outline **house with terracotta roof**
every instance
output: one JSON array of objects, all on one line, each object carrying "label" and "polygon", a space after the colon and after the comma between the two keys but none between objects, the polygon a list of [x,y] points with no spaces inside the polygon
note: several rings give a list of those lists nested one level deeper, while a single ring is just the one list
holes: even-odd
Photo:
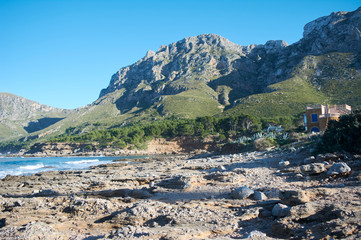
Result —
[{"label": "house with terracotta roof", "polygon": [[328,123],[331,120],[335,120],[337,121],[342,115],[346,115],[351,113],[351,106],[345,104],[343,105],[326,105],[317,104],[319,105],[315,105],[306,107],[306,112],[304,115],[304,120],[305,130],[308,132],[323,132],[327,129]]}]

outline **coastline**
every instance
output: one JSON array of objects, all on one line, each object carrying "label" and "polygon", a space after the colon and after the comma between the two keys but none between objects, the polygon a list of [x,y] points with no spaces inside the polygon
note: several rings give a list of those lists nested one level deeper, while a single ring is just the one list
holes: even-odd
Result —
[{"label": "coastline", "polygon": [[[286,151],[260,152],[202,157],[178,156],[162,156],[131,160],[135,164],[127,164],[119,162],[95,166],[85,170],[49,171],[27,176],[8,176],[0,181],[0,238],[7,239],[24,237],[42,239],[88,239],[92,238],[111,239],[215,239],[245,238],[254,239],[273,239],[297,237],[301,239],[341,237],[347,239],[353,239],[361,236],[360,227],[361,217],[360,184],[360,156],[328,155],[310,159],[309,150],[300,149],[295,152]],[[334,176],[326,173],[332,165],[345,161],[353,170],[346,175]],[[323,164],[328,162],[324,170],[317,174],[304,171],[306,164]]]},{"label": "coastline", "polygon": [[66,143],[39,143],[32,146],[30,150],[22,150],[19,152],[11,152],[1,155],[0,156],[21,157],[61,157],[84,156],[137,156],[150,155],[148,156],[157,155],[173,155],[192,154],[194,155],[212,152],[221,152],[217,145],[211,138],[201,139],[190,137],[178,137],[172,139],[156,138],[148,142],[147,143],[146,149],[133,149],[130,147],[123,149],[115,148],[108,146],[101,148],[97,148],[91,151],[86,147],[93,146],[90,148],[94,148],[94,146],[90,144]]}]

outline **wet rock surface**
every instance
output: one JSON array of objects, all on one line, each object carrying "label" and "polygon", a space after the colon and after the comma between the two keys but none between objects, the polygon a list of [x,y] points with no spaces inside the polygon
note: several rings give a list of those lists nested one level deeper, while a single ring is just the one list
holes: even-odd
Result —
[{"label": "wet rock surface", "polygon": [[[44,172],[28,176],[8,176],[0,181],[0,239],[238,239],[357,239],[361,237],[361,195],[360,182],[361,160],[359,156],[349,156],[345,159],[334,153],[311,157],[307,149],[292,151],[256,152],[240,154],[202,157],[180,156],[152,157],[124,164],[115,163],[93,167],[89,170],[50,172]],[[321,172],[313,174],[301,170],[304,165],[311,165],[317,163],[322,163]],[[280,159],[290,162],[286,165],[279,165]],[[339,174],[333,173],[340,169]]]}]

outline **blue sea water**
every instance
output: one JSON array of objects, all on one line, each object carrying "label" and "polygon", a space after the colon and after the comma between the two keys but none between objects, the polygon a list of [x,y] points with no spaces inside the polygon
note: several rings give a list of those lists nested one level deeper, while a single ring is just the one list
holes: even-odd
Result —
[{"label": "blue sea water", "polygon": [[76,170],[87,169],[91,166],[110,163],[116,159],[124,159],[130,157],[38,157],[28,158],[10,157],[12,158],[4,157],[5,158],[0,157],[0,179],[4,178],[7,175],[25,175],[32,174],[40,172],[48,171],[71,170]]}]

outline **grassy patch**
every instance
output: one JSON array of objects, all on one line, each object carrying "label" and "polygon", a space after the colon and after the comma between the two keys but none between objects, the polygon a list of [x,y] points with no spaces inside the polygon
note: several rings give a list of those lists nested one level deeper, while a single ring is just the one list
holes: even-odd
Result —
[{"label": "grassy patch", "polygon": [[194,89],[182,92],[176,95],[167,96],[163,104],[162,113],[166,115],[173,115],[185,118],[194,118],[204,116],[212,116],[220,113],[221,109],[217,100],[215,100],[212,96],[205,92]]},{"label": "grassy patch", "polygon": [[241,99],[241,103],[225,112],[228,115],[232,115],[241,113],[261,117],[286,116],[292,116],[303,113],[306,106],[310,104],[323,103],[327,103],[327,97],[322,92],[318,91],[309,83],[299,77],[294,77],[285,81],[268,86],[274,91],[269,93],[257,94]]}]

